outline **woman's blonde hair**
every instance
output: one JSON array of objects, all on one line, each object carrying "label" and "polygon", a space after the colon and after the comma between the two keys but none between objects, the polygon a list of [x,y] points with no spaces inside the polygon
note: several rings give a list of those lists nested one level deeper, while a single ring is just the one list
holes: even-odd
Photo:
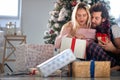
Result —
[{"label": "woman's blonde hair", "polygon": [[79,24],[77,20],[76,19],[76,14],[78,9],[85,9],[87,13],[88,17],[87,22],[87,28],[90,28],[91,24],[91,16],[89,11],[89,7],[87,6],[88,5],[82,2],[80,2],[78,3],[77,4],[74,8],[72,14],[71,20],[73,25],[73,30],[77,31],[76,30],[78,26],[79,28]]}]

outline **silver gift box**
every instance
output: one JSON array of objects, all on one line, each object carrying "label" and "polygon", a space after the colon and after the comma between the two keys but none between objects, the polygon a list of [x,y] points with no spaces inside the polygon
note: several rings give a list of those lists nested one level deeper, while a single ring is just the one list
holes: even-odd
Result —
[{"label": "silver gift box", "polygon": [[73,53],[71,49],[67,49],[61,52],[55,56],[51,58],[37,66],[37,67],[40,72],[40,74],[41,72],[43,77],[47,77],[57,70],[62,68],[63,67],[67,65],[75,60],[76,60],[76,58]]}]

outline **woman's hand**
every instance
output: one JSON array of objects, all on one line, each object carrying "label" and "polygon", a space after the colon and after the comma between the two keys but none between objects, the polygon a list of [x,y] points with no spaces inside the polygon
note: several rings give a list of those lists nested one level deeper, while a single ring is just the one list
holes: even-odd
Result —
[{"label": "woman's hand", "polygon": [[77,35],[76,33],[75,37],[79,39],[85,39],[86,37],[82,34]]},{"label": "woman's hand", "polygon": [[62,37],[67,37],[72,38],[74,37],[70,34],[67,34]]}]

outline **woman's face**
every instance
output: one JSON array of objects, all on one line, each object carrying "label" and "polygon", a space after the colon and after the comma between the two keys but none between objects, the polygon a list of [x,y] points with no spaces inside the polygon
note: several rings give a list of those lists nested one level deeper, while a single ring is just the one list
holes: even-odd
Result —
[{"label": "woman's face", "polygon": [[88,15],[85,9],[78,9],[76,14],[76,18],[80,26],[82,26],[86,25],[88,17]]}]

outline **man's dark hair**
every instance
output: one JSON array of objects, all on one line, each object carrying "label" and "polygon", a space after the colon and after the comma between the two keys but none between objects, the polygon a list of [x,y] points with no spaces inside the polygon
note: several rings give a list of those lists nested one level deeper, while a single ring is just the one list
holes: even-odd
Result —
[{"label": "man's dark hair", "polygon": [[111,40],[112,40],[111,36],[112,34],[110,32],[110,26],[109,15],[108,10],[105,5],[106,4],[102,3],[99,2],[95,4],[90,8],[90,13],[92,14],[94,12],[101,12],[101,14],[102,12],[101,17],[107,19],[105,21],[101,23],[102,24],[96,27],[96,32],[105,33],[106,33]]},{"label": "man's dark hair", "polygon": [[97,12],[102,12],[101,17],[104,18],[109,19],[109,14],[107,9],[105,5],[105,4],[99,2],[95,4],[90,8],[90,13]]}]

